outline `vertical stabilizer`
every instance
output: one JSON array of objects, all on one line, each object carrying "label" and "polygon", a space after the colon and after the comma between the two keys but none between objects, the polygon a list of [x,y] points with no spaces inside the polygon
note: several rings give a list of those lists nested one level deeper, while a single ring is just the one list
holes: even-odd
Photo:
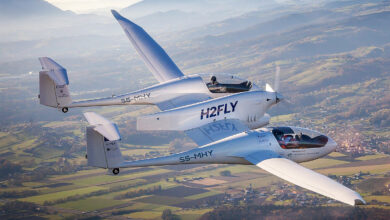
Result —
[{"label": "vertical stabilizer", "polygon": [[39,76],[39,92],[40,104],[52,107],[65,107],[72,102],[68,88],[69,83],[66,69],[61,66],[57,63],[51,59],[47,57],[41,57],[39,59],[42,67],[42,71],[40,71]]},{"label": "vertical stabilizer", "polygon": [[118,168],[123,161],[122,155],[119,147],[118,142],[121,138],[118,130],[116,124],[93,112],[88,112],[84,114],[88,121],[90,125],[86,128],[87,147],[87,151],[88,165],[91,166],[103,168]]}]

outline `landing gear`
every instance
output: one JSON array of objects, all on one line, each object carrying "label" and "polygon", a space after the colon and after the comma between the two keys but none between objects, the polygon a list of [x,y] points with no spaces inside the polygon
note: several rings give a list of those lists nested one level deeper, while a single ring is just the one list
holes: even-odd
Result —
[{"label": "landing gear", "polygon": [[86,153],[85,158],[86,159],[88,159],[88,155]]},{"label": "landing gear", "polygon": [[63,107],[62,110],[63,113],[67,113],[68,112],[68,108],[67,107]]},{"label": "landing gear", "polygon": [[114,168],[112,171],[112,172],[114,175],[118,175],[120,171],[119,168]]}]

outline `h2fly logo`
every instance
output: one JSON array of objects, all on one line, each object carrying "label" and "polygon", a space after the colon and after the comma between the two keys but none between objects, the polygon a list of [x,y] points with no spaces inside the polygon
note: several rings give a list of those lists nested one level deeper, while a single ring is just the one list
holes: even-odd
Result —
[{"label": "h2fly logo", "polygon": [[228,114],[235,111],[238,101],[234,101],[236,102],[232,102],[223,104],[216,106],[211,107],[206,110],[204,109],[201,110],[200,119],[203,120],[203,118],[210,118],[218,116],[222,113],[224,114]]}]

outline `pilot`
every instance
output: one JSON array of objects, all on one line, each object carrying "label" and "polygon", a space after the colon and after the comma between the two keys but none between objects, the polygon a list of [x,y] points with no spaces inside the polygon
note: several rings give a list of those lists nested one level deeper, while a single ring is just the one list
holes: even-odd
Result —
[{"label": "pilot", "polygon": [[302,138],[302,132],[298,133],[300,134],[295,135],[295,139],[298,141],[300,141]]},{"label": "pilot", "polygon": [[214,76],[211,76],[210,80],[212,85],[214,85],[218,84],[216,76],[212,75]]}]

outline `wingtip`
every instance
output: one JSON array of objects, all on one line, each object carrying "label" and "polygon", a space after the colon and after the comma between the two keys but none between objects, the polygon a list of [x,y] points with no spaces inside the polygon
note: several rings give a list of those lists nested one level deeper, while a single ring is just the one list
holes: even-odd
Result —
[{"label": "wingtip", "polygon": [[93,112],[85,112],[82,114],[86,117],[92,114],[96,114]]},{"label": "wingtip", "polygon": [[84,112],[83,114],[87,121],[91,124],[91,120],[94,115],[96,115],[96,113],[94,112]]},{"label": "wingtip", "polygon": [[112,9],[111,12],[116,19],[119,20],[124,20],[125,18],[116,11],[117,10]]},{"label": "wingtip", "polygon": [[366,205],[366,202],[362,199],[355,199],[354,203],[355,201],[355,206],[360,205]]}]

